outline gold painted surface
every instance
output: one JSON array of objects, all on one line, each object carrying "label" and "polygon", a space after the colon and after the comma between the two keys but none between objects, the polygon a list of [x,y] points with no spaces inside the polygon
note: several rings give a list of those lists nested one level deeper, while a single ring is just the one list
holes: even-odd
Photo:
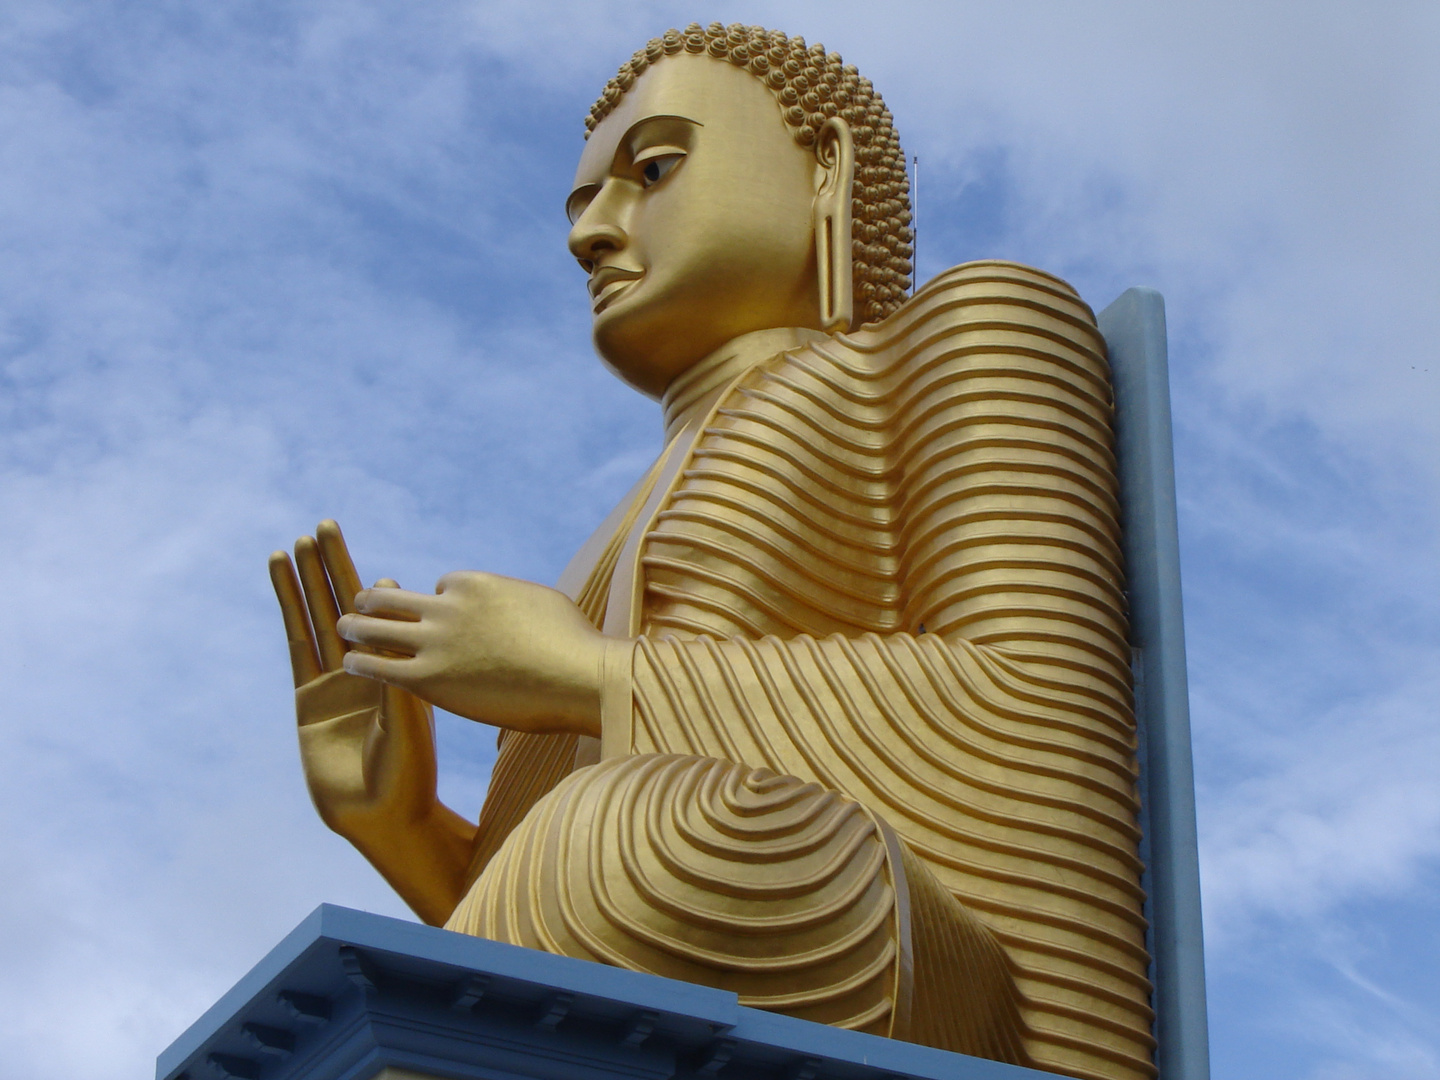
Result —
[{"label": "gold painted surface", "polygon": [[899,947],[893,868],[880,824],[860,804],[813,784],[712,757],[633,753],[575,772],[542,801],[510,837],[446,926],[480,936],[732,990],[748,1005],[880,1034],[889,1034]]},{"label": "gold painted surface", "polygon": [[685,475],[646,537],[644,625],[635,656],[632,752],[697,753],[759,765],[846,792],[881,814],[951,893],[989,926],[1014,959],[1036,1062],[1103,1074],[1116,1066],[1144,1074],[1149,1043],[1127,647],[1103,346],[1085,305],[1054,279],[1020,267],[975,263],[941,276],[885,326],[786,355],[742,378],[715,413]]},{"label": "gold painted surface", "polygon": [[[663,403],[666,449],[562,574],[559,591],[471,570],[445,576],[432,596],[384,582],[363,590],[333,522],[271,563],[294,663],[303,765],[320,816],[364,853],[426,921],[514,943],[731,989],[758,1007],[1087,1078],[1153,1077],[1137,842],[1133,721],[1107,363],[1091,310],[1059,279],[1009,262],[972,262],[941,275],[908,301],[909,214],[902,158],[888,113],[870,84],[824,49],[746,26],[671,32],[635,55],[595,108],[570,203],[572,250],[589,277],[597,352],[620,377]],[[430,704],[504,729],[480,823],[468,824],[435,798]]]},{"label": "gold painted surface", "polygon": [[[706,412],[703,432],[650,518],[637,520],[628,543],[643,581],[628,733],[605,732],[615,755],[694,755],[761,768],[845,793],[889,825],[956,904],[956,911],[914,920],[931,941],[974,919],[1007,954],[1021,1017],[1018,1049],[1000,1022],[978,1035],[951,1030],[979,1010],[957,1007],[972,979],[953,986],[954,966],[916,963],[912,1037],[956,1049],[1096,1076],[1148,1075],[1150,1041],[1125,623],[1104,346],[1086,306],[1059,280],[1024,267],[995,262],[966,265],[941,276],[886,325],[797,348],[741,373]],[[475,931],[469,907],[515,902],[514,869],[473,892],[449,925]],[[625,965],[721,986],[731,984],[636,950]],[[645,903],[630,896],[620,934],[644,920]],[[490,925],[480,933],[534,946],[537,938]],[[553,879],[542,875],[531,895],[549,895]],[[978,995],[985,1004],[1008,1000],[1003,991]]]}]

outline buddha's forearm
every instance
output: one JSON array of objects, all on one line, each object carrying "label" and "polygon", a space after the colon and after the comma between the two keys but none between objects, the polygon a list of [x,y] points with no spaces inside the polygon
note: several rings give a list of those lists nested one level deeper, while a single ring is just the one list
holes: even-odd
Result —
[{"label": "buddha's forearm", "polygon": [[476,826],[437,801],[427,817],[410,821],[386,821],[362,834],[347,837],[425,923],[438,926],[445,922],[463,895],[465,878],[476,836]]},{"label": "buddha's forearm", "polygon": [[1130,762],[1132,731],[1127,694],[1095,663],[1088,673],[1073,656],[1049,656],[1053,642],[1003,649],[930,634],[901,634],[750,639],[641,639],[634,648],[628,683],[630,709],[618,707],[624,692],[618,687],[608,694],[605,740],[606,755],[660,752],[703,754],[758,765],[844,788],[843,775],[907,774],[915,755],[935,759],[936,768],[968,757],[990,770],[1003,755],[996,747],[1017,740],[1046,760],[1045,769],[1067,776],[1093,770],[1107,812],[1134,813]]}]

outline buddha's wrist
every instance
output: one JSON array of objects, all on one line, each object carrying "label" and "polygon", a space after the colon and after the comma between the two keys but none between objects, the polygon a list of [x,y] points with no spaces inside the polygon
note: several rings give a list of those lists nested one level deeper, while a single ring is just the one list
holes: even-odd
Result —
[{"label": "buddha's wrist", "polygon": [[355,835],[345,834],[347,838],[382,875],[411,908],[426,921],[434,925],[442,924],[459,901],[475,840],[477,827],[437,800],[426,814],[416,817],[389,816],[372,820]]},{"label": "buddha's wrist", "polygon": [[601,734],[606,677],[612,649],[617,646],[625,649],[629,643],[606,637],[595,631],[587,631],[584,635],[570,637],[562,648],[555,651],[509,689],[491,698],[500,707],[487,715],[480,707],[471,718],[513,730],[536,733],[575,734],[599,738]]},{"label": "buddha's wrist", "polygon": [[633,721],[633,667],[636,642],[635,638],[620,638],[606,637],[604,650],[600,659],[599,700],[599,723],[595,732],[586,732],[600,739],[602,757],[629,752]]}]

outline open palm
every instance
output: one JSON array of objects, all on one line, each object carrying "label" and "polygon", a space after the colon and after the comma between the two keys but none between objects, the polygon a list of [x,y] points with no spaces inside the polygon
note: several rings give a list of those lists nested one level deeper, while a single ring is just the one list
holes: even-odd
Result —
[{"label": "open palm", "polygon": [[[327,520],[317,528],[315,537],[302,537],[296,544],[294,565],[284,551],[270,557],[270,573],[280,604],[287,635],[296,690],[296,709],[302,765],[311,796],[325,824],[364,849],[369,841],[403,828],[429,815],[436,803],[436,764],[431,707],[409,692],[343,671],[344,652],[358,647],[341,640],[335,626],[341,614],[354,611],[354,598],[361,584],[337,524]],[[380,581],[376,587],[396,587],[393,581]]]}]

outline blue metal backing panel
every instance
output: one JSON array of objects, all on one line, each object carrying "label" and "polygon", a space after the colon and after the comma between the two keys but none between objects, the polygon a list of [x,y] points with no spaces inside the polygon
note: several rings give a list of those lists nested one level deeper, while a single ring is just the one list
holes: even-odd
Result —
[{"label": "blue metal backing panel", "polygon": [[1108,347],[1116,400],[1116,431],[1136,685],[1136,711],[1140,734],[1140,767],[1146,891],[1160,1080],[1210,1080],[1198,850],[1182,604],[1164,301],[1158,291],[1132,287],[1097,317]]}]

